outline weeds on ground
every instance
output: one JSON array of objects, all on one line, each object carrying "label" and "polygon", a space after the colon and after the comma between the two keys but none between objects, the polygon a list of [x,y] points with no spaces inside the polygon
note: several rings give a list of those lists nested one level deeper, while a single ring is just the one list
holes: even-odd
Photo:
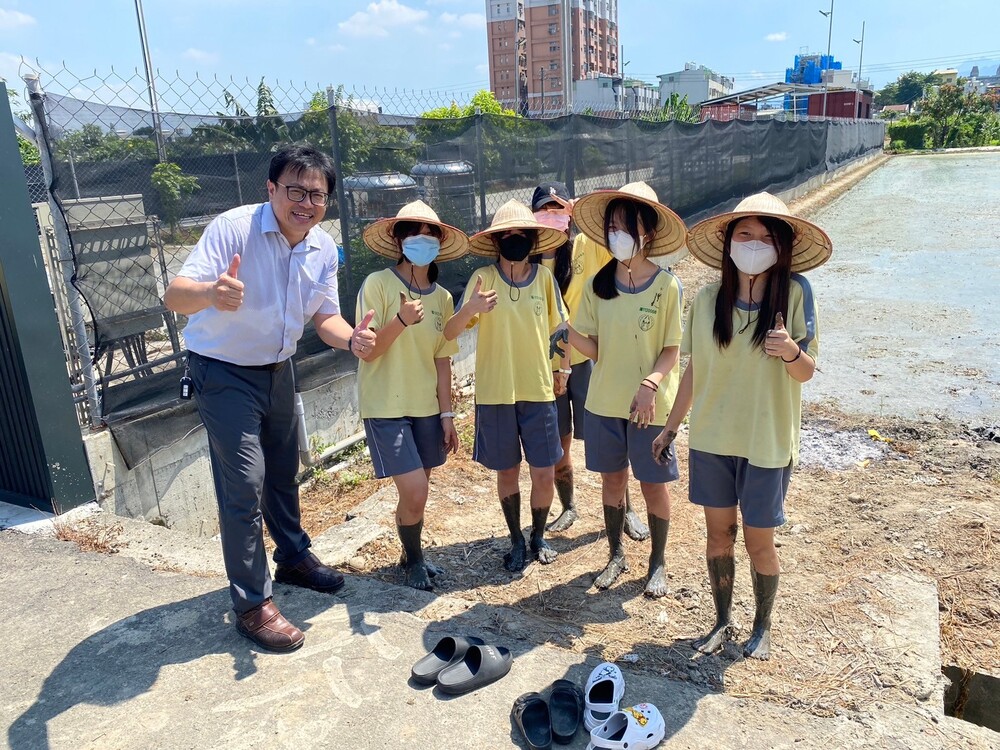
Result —
[{"label": "weeds on ground", "polygon": [[62,521],[56,519],[54,523],[55,535],[58,540],[75,543],[81,551],[108,554],[113,554],[119,551],[124,544],[119,540],[123,530],[122,524],[116,523],[108,525],[85,521],[75,523]]}]

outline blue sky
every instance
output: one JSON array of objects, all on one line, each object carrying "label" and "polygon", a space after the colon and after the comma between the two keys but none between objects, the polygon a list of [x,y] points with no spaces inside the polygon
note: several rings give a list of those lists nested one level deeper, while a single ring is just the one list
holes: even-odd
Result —
[{"label": "blue sky", "polygon": [[[154,67],[189,78],[214,75],[363,87],[445,90],[468,94],[488,85],[484,0],[299,0],[291,4],[273,0],[143,0]],[[826,52],[828,22],[818,11],[829,7],[829,0],[718,0],[712,4],[666,0],[620,0],[619,20],[628,74],[648,80],[681,68],[686,61],[698,62],[737,79],[737,90],[779,79],[799,51]],[[1000,61],[1000,3],[995,0],[952,0],[948,3],[919,0],[835,0],[832,53],[848,67],[856,70],[862,21],[867,21],[863,67],[877,87],[908,70],[955,66],[966,72],[971,60],[992,61],[991,75]],[[76,74],[142,68],[133,0],[0,0],[0,78],[16,77],[19,57],[37,58],[46,70],[63,64]]]}]

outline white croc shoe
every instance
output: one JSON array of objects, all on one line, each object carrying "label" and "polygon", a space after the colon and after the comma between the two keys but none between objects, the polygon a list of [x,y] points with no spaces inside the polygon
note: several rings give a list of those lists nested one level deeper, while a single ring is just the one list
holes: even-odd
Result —
[{"label": "white croc shoe", "polygon": [[621,671],[616,665],[606,662],[597,666],[592,672],[586,683],[585,692],[584,726],[589,732],[604,723],[614,712],[618,711],[625,692],[625,684],[624,677]]},{"label": "white croc shoe", "polygon": [[665,737],[665,723],[659,710],[651,704],[644,703],[615,712],[602,724],[591,731],[591,739],[586,750],[650,750],[658,745]]}]

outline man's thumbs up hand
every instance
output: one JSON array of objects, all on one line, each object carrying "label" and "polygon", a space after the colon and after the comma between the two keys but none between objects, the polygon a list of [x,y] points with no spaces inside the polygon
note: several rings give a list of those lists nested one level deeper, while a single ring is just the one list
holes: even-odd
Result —
[{"label": "man's thumbs up hand", "polygon": [[227,271],[219,276],[211,288],[213,306],[222,311],[237,311],[243,302],[244,284],[236,278],[241,259],[239,254],[235,254]]},{"label": "man's thumbs up hand", "polygon": [[349,348],[358,358],[367,361],[373,357],[376,339],[376,333],[368,328],[375,314],[374,309],[370,309],[365,315],[354,330],[349,341]]}]

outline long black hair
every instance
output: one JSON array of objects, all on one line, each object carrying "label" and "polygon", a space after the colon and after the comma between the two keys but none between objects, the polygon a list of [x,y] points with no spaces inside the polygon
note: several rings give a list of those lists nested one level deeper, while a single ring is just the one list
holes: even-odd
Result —
[{"label": "long black hair", "polygon": [[[780,219],[764,216],[757,217],[771,235],[778,257],[776,264],[768,271],[765,288],[757,312],[757,318],[752,339],[752,345],[762,349],[769,330],[773,328],[776,313],[781,312],[787,319],[787,312],[794,233],[790,225]],[[726,348],[733,339],[733,312],[739,295],[739,275],[730,255],[732,237],[739,220],[733,220],[727,227],[724,239],[721,282],[716,298],[713,336],[719,348]]]},{"label": "long black hair", "polygon": [[[565,243],[556,249],[554,257],[555,262],[553,273],[557,284],[562,295],[566,294],[573,276],[572,258],[573,252],[573,242],[568,239]],[[530,262],[536,264],[542,262],[543,254],[535,254],[528,257]]]},{"label": "long black hair", "polygon": [[[402,241],[407,238],[419,234],[421,228],[426,222],[412,221],[397,221],[392,225],[391,235],[400,249],[400,256],[397,262],[397,265],[401,264],[405,259],[402,253]],[[431,262],[428,267],[428,281],[432,284],[436,282],[439,274],[439,268],[435,262]],[[427,224],[431,231],[431,235],[435,237],[440,241],[443,237],[443,232],[439,227],[433,224]]]},{"label": "long black hair", "polygon": [[[640,219],[646,232],[653,232],[657,225],[657,215],[655,210],[647,204],[625,198],[615,198],[608,203],[604,216],[604,239],[605,247],[610,247],[609,232],[610,225],[619,209],[623,210],[624,228],[639,245],[641,236],[639,225]],[[615,281],[615,276],[618,260],[613,258],[598,271],[593,280],[593,290],[599,298],[607,300],[614,299],[619,294]]]}]

